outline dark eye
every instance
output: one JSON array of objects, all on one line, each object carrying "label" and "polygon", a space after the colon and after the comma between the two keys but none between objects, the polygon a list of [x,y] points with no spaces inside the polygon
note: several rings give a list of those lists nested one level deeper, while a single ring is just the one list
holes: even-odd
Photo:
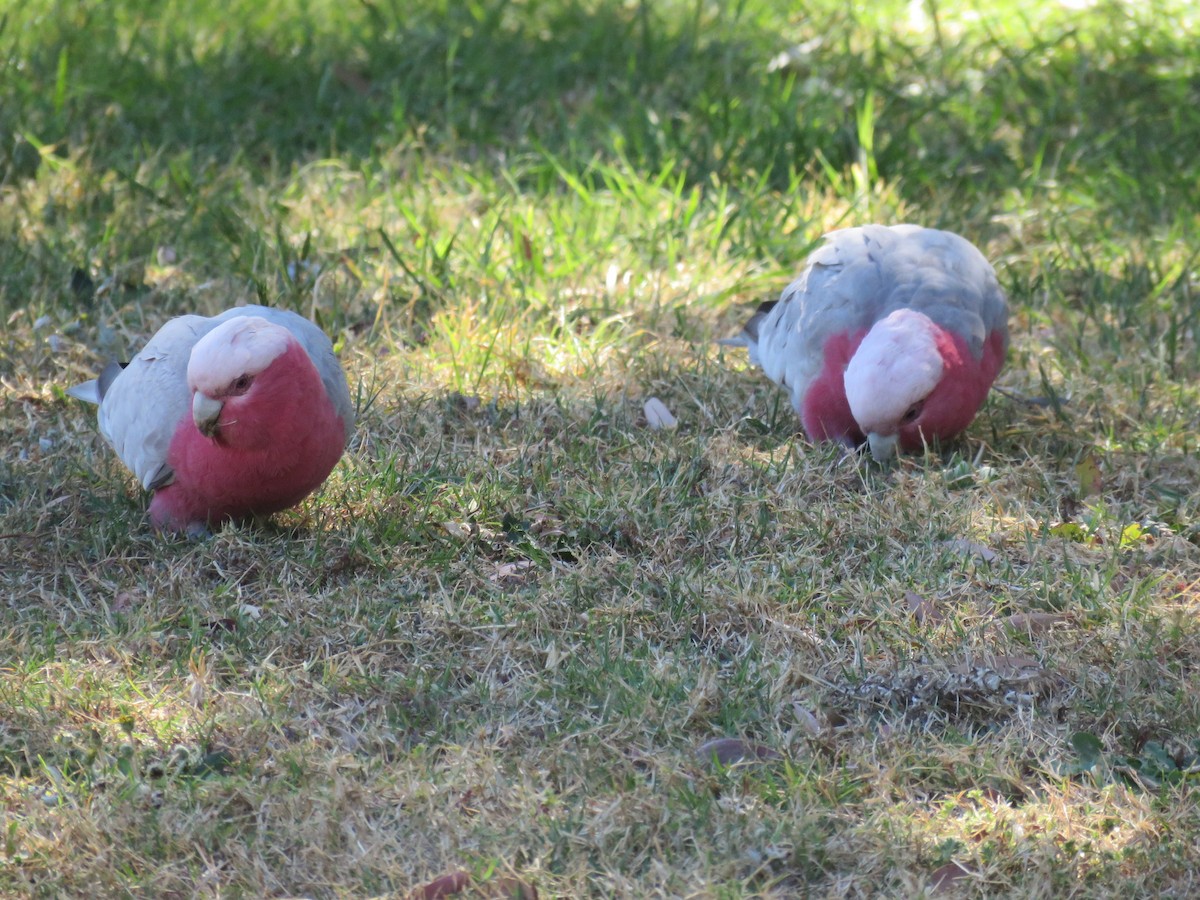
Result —
[{"label": "dark eye", "polygon": [[237,393],[244,393],[251,386],[252,378],[248,375],[242,375],[232,383],[231,388],[232,392]]},{"label": "dark eye", "polygon": [[908,424],[916,420],[916,418],[920,415],[923,404],[917,403],[908,409],[901,420],[901,424]]}]

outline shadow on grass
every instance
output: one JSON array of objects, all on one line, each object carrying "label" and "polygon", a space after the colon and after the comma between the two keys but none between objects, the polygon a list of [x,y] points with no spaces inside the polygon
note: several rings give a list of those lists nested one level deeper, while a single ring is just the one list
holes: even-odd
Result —
[{"label": "shadow on grass", "polygon": [[[780,190],[822,156],[836,173],[858,160],[870,162],[911,201],[951,185],[990,204],[1024,178],[1102,177],[1107,188],[1094,202],[1171,208],[1180,190],[1195,191],[1200,124],[1195,43],[1166,19],[1135,22],[1117,12],[1096,13],[1084,27],[1065,22],[1051,36],[1028,35],[1025,47],[997,37],[938,44],[932,36],[888,34],[838,11],[791,19],[791,31],[780,34],[781,17],[756,5],[714,14],[645,4],[508,4],[369,3],[347,9],[293,9],[283,4],[179,4],[155,15],[130,0],[98,6],[58,4],[55,16],[11,23],[0,41],[10,47],[0,125],[89,156],[99,167],[129,170],[142,158],[184,156],[213,165],[241,158],[251,172],[266,172],[317,158],[372,159],[408,142],[465,159],[510,163],[514,154],[547,154],[576,176],[598,158],[624,157],[649,173],[674,160],[691,182],[766,178]],[[811,46],[780,71],[770,71],[770,58],[806,38]]]}]

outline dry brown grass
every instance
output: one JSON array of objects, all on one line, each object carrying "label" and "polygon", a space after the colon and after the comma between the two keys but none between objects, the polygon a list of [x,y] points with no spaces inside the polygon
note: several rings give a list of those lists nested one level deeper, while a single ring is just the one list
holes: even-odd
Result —
[{"label": "dry brown grass", "polygon": [[[961,459],[981,458],[992,471],[940,459],[908,459],[890,473],[795,438],[786,409],[761,422],[778,400],[752,373],[675,340],[650,340],[583,386],[569,380],[512,392],[504,372],[478,403],[449,390],[437,345],[401,352],[351,339],[344,354],[353,380],[374,380],[380,391],[343,466],[320,495],[265,528],[227,529],[204,543],[165,542],[145,529],[142,500],[92,432],[86,413],[30,378],[5,381],[4,593],[10,605],[3,698],[8,885],[47,894],[353,894],[401,891],[466,869],[477,884],[532,885],[544,895],[866,894],[916,891],[952,861],[963,866],[954,890],[1052,895],[1184,889],[1191,877],[1175,835],[1193,814],[1187,783],[1157,792],[1101,773],[1061,778],[1071,732],[1087,731],[1129,756],[1148,739],[1188,744],[1187,724],[1200,720],[1189,684],[1200,650],[1195,631],[1196,548],[1170,529],[1121,547],[1122,528],[1147,516],[1148,492],[1193,478],[1195,460],[1175,453],[1118,467],[1105,455],[1103,493],[1079,498],[1073,455],[1054,460],[1081,436],[1043,411],[997,396],[974,427]],[[696,748],[720,735],[770,749],[780,758],[714,770]],[[682,422],[674,433],[645,428],[639,400],[658,394]],[[1080,544],[1049,533],[1050,524],[1093,517],[1095,536]],[[37,339],[21,330],[22,372],[37,372]],[[1018,368],[1005,381],[1019,391],[1035,387]],[[56,366],[76,370],[85,356],[76,349]]]}]

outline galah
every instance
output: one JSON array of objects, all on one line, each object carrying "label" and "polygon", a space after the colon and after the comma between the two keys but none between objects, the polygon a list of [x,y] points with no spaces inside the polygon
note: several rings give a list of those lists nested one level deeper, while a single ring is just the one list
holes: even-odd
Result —
[{"label": "galah", "polygon": [[876,460],[888,460],[899,448],[910,451],[956,436],[973,421],[1002,365],[1008,345],[1007,303],[992,267],[974,245],[954,233],[911,225],[868,225],[831,232],[777,301],[764,302],[739,335],[722,343],[748,347],[750,359],[771,379],[788,390],[805,431],[813,441],[834,440],[853,447],[866,442]]},{"label": "galah", "polygon": [[221,522],[263,516],[295,505],[324,482],[342,454],[354,427],[354,411],[345,377],[328,338],[319,327],[296,313],[259,306],[232,308],[212,318],[188,314],[166,322],[128,365],[111,364],[98,378],[67,390],[72,396],[98,404],[99,431],[152,496],[149,512],[152,523],[161,530],[201,534]]}]

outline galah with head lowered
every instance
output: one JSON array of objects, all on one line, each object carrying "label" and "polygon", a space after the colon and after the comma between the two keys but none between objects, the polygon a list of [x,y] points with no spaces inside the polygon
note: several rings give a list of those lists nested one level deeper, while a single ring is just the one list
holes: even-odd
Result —
[{"label": "galah with head lowered", "polygon": [[99,378],[69,389],[70,395],[99,404],[99,429],[123,462],[153,494],[149,512],[152,523],[160,529],[198,534],[224,521],[263,516],[293,506],[324,482],[342,454],[353,429],[354,412],[346,380],[328,337],[313,323],[292,312],[257,306],[233,308],[211,318],[190,314],[167,321],[127,366],[111,365]]},{"label": "galah with head lowered", "polygon": [[956,436],[972,422],[1002,365],[1008,345],[1007,303],[991,265],[971,243],[954,233],[911,225],[869,225],[831,232],[777,301],[764,302],[739,336],[723,342],[748,347],[750,358],[774,381],[787,389],[807,435],[815,441],[832,440],[854,446],[867,442],[875,459],[888,460],[898,448],[911,451]]}]

